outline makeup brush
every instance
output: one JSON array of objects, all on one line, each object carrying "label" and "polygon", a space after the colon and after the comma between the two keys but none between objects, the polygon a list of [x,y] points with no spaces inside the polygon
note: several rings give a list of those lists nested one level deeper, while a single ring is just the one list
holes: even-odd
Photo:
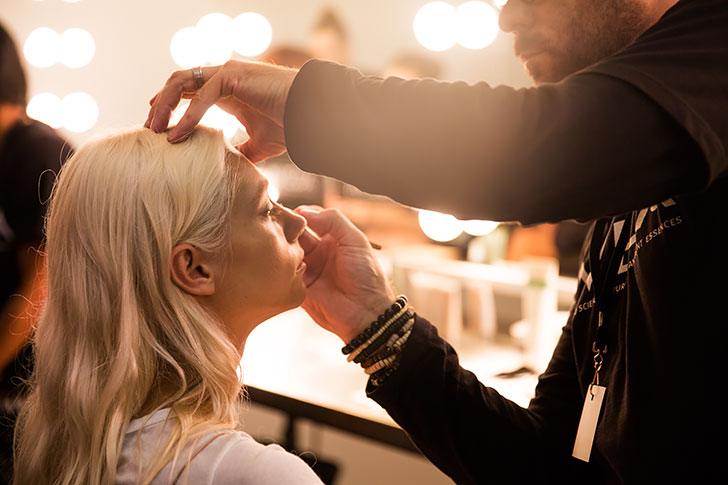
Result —
[{"label": "makeup brush", "polygon": [[[320,241],[321,237],[314,231],[308,226],[305,226],[305,231],[312,237],[318,241]],[[381,250],[382,246],[376,243],[369,241],[370,246],[374,249],[377,250]]]}]

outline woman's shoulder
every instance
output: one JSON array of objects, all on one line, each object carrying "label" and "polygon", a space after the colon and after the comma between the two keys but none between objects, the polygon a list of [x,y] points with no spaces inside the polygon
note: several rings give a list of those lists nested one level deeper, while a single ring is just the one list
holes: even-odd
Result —
[{"label": "woman's shoulder", "polygon": [[320,480],[308,465],[300,458],[275,444],[263,445],[243,431],[227,430],[218,432],[212,432],[193,461],[190,473],[191,480],[199,473],[208,477],[210,483],[217,485],[237,484],[285,484],[289,483],[304,484],[321,484]]}]

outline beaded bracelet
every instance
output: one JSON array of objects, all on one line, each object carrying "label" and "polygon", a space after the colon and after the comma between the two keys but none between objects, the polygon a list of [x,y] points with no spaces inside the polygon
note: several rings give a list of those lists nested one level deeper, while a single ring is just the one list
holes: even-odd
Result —
[{"label": "beaded bracelet", "polygon": [[397,341],[403,342],[393,348],[393,353],[381,360],[380,360],[373,365],[366,368],[365,369],[366,374],[370,375],[379,370],[392,364],[399,358],[399,354],[401,351],[403,343],[405,342],[411,333],[411,329]]},{"label": "beaded bracelet", "polygon": [[392,354],[396,345],[403,343],[402,338],[414,325],[414,319],[410,319],[401,329],[394,333],[387,343],[385,344],[376,352],[361,364],[363,368],[368,368],[378,361],[388,357]]},{"label": "beaded bracelet", "polygon": [[411,310],[407,309],[401,316],[385,329],[381,335],[373,341],[363,350],[359,354],[354,360],[355,363],[361,363],[369,357],[376,351],[390,338],[392,334],[400,329],[411,319],[414,314]]},{"label": "beaded bracelet", "polygon": [[391,375],[398,369],[399,365],[399,361],[397,359],[393,364],[378,371],[370,376],[370,382],[373,387],[377,387],[381,385],[383,381]]},{"label": "beaded bracelet", "polygon": [[406,313],[407,309],[406,306],[394,314],[371,336],[348,355],[347,360],[349,362],[355,361],[359,354],[369,347],[373,342],[386,332],[390,325],[396,322],[400,317]]},{"label": "beaded bracelet", "polygon": [[342,353],[348,355],[367,340],[391,319],[393,315],[397,313],[406,307],[408,301],[405,295],[400,295],[394,303],[368,327],[361,333],[342,348]]}]

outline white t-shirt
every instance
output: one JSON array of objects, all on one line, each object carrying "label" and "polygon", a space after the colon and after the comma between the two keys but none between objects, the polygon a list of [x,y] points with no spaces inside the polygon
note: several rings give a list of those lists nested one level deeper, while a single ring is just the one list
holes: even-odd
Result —
[{"label": "white t-shirt", "polygon": [[[320,479],[304,461],[277,445],[261,445],[245,432],[232,430],[212,431],[192,445],[192,458],[190,465],[186,466],[190,448],[183,449],[173,471],[170,463],[156,476],[152,483],[158,485],[174,483],[196,485],[226,485],[230,484],[281,485],[287,484],[322,485]],[[142,478],[139,474],[139,463],[148,464],[159,454],[170,431],[171,423],[164,423],[171,410],[164,409],[131,421],[125,435],[117,473],[117,485],[137,485]]]}]

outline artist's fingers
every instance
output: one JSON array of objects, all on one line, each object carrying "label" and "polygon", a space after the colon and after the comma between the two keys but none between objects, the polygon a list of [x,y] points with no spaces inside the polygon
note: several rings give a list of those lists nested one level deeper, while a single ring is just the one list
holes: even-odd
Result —
[{"label": "artist's fingers", "polygon": [[[169,77],[164,86],[150,101],[150,109],[145,126],[157,132],[163,131],[167,128],[171,114],[178,104],[182,96],[188,93],[197,91],[197,86],[191,69],[176,71]],[[221,66],[202,67],[203,78],[203,82],[213,76],[219,70]]]},{"label": "artist's fingers", "polygon": [[182,117],[175,127],[168,134],[167,139],[171,142],[177,142],[186,139],[207,111],[221,96],[221,77],[218,73],[214,75],[192,96],[190,104]]},{"label": "artist's fingers", "polygon": [[296,212],[305,218],[309,227],[320,236],[330,235],[339,243],[345,245],[370,248],[367,237],[338,209],[333,209],[315,210],[303,208],[297,208]]}]

